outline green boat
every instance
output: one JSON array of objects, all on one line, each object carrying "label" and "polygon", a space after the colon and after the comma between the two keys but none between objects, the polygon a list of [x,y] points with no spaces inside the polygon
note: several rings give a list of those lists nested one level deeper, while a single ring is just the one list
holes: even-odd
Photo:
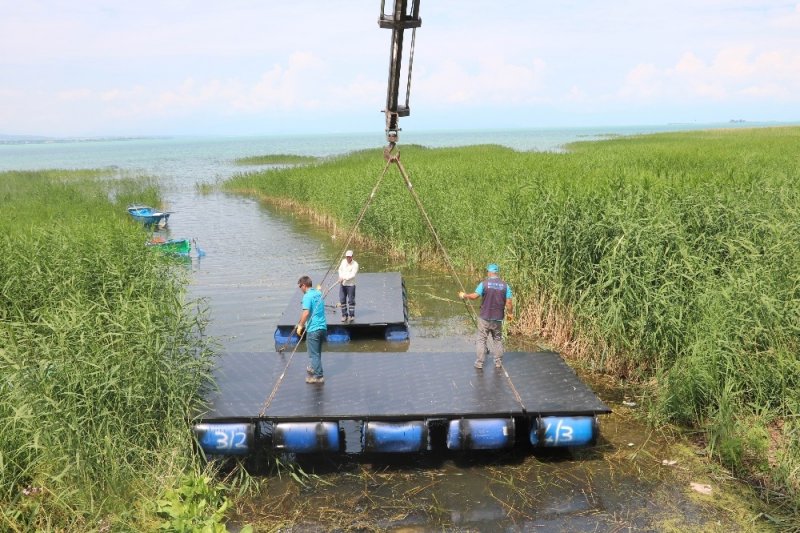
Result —
[{"label": "green boat", "polygon": [[166,240],[162,238],[155,238],[145,244],[167,255],[175,255],[189,257],[191,250],[191,241],[188,239],[174,239]]}]

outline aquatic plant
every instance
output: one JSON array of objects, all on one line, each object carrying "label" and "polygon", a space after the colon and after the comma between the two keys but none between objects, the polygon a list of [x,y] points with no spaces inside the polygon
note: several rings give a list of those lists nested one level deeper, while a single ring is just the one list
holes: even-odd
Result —
[{"label": "aquatic plant", "polygon": [[199,402],[198,389],[209,376],[211,350],[203,336],[205,316],[186,300],[181,272],[162,257],[146,252],[144,231],[128,217],[124,206],[133,201],[157,201],[151,181],[128,178],[107,179],[101,171],[52,171],[0,173],[0,190],[4,215],[0,220],[0,481],[0,530],[146,530],[156,517],[147,504],[187,475],[202,469],[194,454],[189,421]]}]

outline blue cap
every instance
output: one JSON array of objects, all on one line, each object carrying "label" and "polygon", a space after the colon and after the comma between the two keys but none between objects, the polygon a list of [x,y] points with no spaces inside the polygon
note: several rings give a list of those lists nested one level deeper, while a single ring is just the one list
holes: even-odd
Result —
[{"label": "blue cap", "polygon": [[497,273],[499,272],[499,268],[497,264],[493,263],[492,263],[487,266],[487,272],[493,273]]}]

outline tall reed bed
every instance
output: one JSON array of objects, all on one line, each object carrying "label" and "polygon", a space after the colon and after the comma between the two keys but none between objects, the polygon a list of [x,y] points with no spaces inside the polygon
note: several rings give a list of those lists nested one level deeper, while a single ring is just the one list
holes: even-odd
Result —
[{"label": "tall reed bed", "polygon": [[208,376],[210,351],[202,337],[205,318],[186,302],[180,270],[172,269],[159,254],[148,254],[144,245],[147,235],[126,216],[125,205],[134,202],[157,203],[157,191],[152,181],[136,179],[103,180],[99,171],[45,171],[0,173],[2,212],[0,219],[0,529],[16,531],[49,530],[140,530],[155,527],[157,498],[185,472],[195,471],[188,420],[198,403],[198,389]]},{"label": "tall reed bed", "polygon": [[[520,153],[496,146],[434,149],[401,146],[401,155],[416,190],[454,262],[478,276],[486,262],[497,261],[514,288],[521,313],[517,332],[546,333],[562,349],[598,369],[645,384],[644,398],[656,418],[705,428],[708,448],[733,469],[778,490],[796,514],[800,500],[800,188],[800,128],[763,129],[674,133],[572,144],[567,153]],[[237,176],[224,185],[229,190],[254,193],[278,201],[298,202],[334,219],[339,225],[351,225],[383,168],[380,150],[367,150],[318,165]],[[380,245],[417,258],[436,252],[429,234],[396,169],[392,168],[360,227],[360,234]]]}]

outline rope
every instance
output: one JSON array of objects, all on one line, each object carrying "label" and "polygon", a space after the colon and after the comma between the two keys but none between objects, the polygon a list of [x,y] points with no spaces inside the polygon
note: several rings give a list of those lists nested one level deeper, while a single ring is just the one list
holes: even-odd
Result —
[{"label": "rope", "polygon": [[[466,292],[465,288],[461,282],[445,248],[440,239],[430,219],[413,187],[409,177],[401,161],[400,161],[399,153],[394,155],[390,158],[390,162],[394,162],[397,166],[399,171],[405,182],[408,189],[429,229],[453,276],[456,280],[462,292]],[[473,309],[464,299],[463,302],[473,323],[473,327],[477,327],[476,315]]]},{"label": "rope", "polygon": [[412,71],[415,45],[416,27],[412,31],[412,37],[410,50],[409,65],[406,92],[406,97],[405,106],[407,110],[409,108],[410,92]]},{"label": "rope", "polygon": [[[268,408],[273,400],[288,369],[300,343],[305,335],[306,331],[305,328],[300,335],[296,344],[290,355],[282,372],[265,401],[259,413],[259,418],[263,418]],[[291,332],[289,335],[289,339],[291,339]],[[288,338],[286,344],[288,344]]]},{"label": "rope", "polygon": [[355,235],[357,229],[364,217],[369,206],[375,197],[380,184],[385,176],[390,164],[388,160],[385,166],[362,208],[343,246],[338,255],[334,258],[323,279],[327,278],[328,274],[333,271],[340,257],[344,255]]},{"label": "rope", "polygon": [[[339,255],[336,256],[323,277],[323,281],[328,275],[333,270],[339,257],[344,254],[348,247],[369,206],[374,198],[381,182],[385,176],[390,164],[388,160],[383,170],[361,210],[357,218],[356,222],[351,230]],[[304,329],[290,355],[282,372],[269,395],[266,399],[260,411],[259,417],[264,416],[283,380],[299,345],[307,331]],[[325,297],[331,289],[339,283],[338,281],[326,289],[322,297],[323,303]],[[279,353],[283,353],[283,351],[288,344],[291,337],[291,332],[284,346],[279,349]]]},{"label": "rope", "polygon": [[519,404],[521,408],[525,411],[526,409],[521,397],[513,383],[508,373],[504,366],[502,369],[508,382],[511,389],[516,400]]},{"label": "rope", "polygon": [[[297,341],[282,372],[269,395],[266,399],[259,413],[259,417],[263,418],[267,410],[275,396],[296,352],[307,330],[304,328]],[[339,282],[337,282],[328,287],[322,296],[321,300],[324,304],[324,299],[332,288],[336,286]],[[283,351],[288,344],[291,338],[291,332],[285,344],[279,349],[279,353],[283,353]]]}]

